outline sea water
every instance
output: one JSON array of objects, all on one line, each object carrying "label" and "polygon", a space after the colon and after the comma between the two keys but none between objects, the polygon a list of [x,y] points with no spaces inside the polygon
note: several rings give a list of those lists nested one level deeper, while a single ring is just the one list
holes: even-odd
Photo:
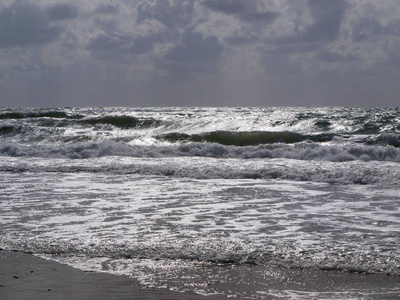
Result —
[{"label": "sea water", "polygon": [[259,266],[314,270],[331,270],[400,276],[400,108],[202,108],[155,108],[0,108],[0,248],[29,252],[83,269],[129,275],[138,278],[145,286],[256,299],[275,295],[270,289],[260,290],[249,289],[245,294],[229,289],[217,288],[212,283],[196,282],[196,271],[214,270],[208,281],[221,281],[228,268]]}]

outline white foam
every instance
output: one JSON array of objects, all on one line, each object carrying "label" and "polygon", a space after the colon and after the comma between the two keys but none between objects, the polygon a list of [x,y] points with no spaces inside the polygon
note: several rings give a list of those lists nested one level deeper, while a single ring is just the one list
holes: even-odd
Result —
[{"label": "white foam", "polygon": [[[3,232],[8,234],[0,242],[1,247],[44,253],[87,255],[94,257],[129,258],[193,259],[203,261],[224,261],[270,263],[293,266],[367,270],[371,272],[387,272],[397,274],[400,258],[396,242],[398,236],[399,196],[382,197],[381,188],[370,187],[362,189],[358,186],[337,187],[324,184],[312,184],[305,182],[237,179],[233,180],[214,179],[202,180],[144,176],[140,175],[109,175],[93,173],[59,174],[57,178],[47,173],[27,173],[24,177],[16,176],[0,183],[3,187],[1,208],[2,216],[0,223]],[[398,189],[393,189],[383,195],[393,195]]]}]

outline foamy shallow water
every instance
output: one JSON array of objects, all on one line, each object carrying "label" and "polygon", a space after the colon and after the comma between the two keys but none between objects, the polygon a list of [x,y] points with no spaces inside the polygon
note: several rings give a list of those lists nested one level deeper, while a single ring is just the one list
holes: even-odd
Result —
[{"label": "foamy shallow water", "polygon": [[399,252],[398,248],[400,219],[400,190],[372,186],[332,185],[320,183],[254,179],[194,179],[154,176],[81,173],[41,173],[3,174],[1,197],[1,212],[2,243],[13,245],[21,250],[57,254],[80,253],[96,257],[125,258],[131,257],[184,259],[206,261],[230,261],[240,263],[270,263],[289,266],[335,268],[342,269],[353,268],[370,272],[386,272],[398,275],[399,263]]}]

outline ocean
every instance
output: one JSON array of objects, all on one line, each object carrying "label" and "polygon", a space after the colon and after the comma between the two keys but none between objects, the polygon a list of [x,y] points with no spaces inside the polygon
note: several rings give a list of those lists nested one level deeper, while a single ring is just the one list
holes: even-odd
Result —
[{"label": "ocean", "polygon": [[[259,281],[257,287],[235,289],[213,284],[250,268],[255,277],[258,269],[325,271],[400,276],[400,108],[354,108],[226,107],[222,108],[190,107],[128,108],[0,108],[0,248],[27,252],[86,270],[128,275],[137,278],[144,286],[252,299],[263,299],[269,296],[287,298],[310,297],[290,289],[278,295],[271,287],[262,286],[262,276],[252,279],[252,283]],[[335,299],[349,296],[349,291],[341,290],[323,297]],[[400,293],[400,287],[382,293]],[[198,278],[208,273],[206,284]]]}]

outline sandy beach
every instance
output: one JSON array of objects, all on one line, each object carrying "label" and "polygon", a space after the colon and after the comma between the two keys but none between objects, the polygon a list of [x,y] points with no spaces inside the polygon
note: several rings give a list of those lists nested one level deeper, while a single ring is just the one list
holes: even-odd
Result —
[{"label": "sandy beach", "polygon": [[55,262],[39,258],[29,254],[7,251],[0,251],[0,299],[4,300],[13,299],[193,299],[224,299],[223,291],[229,290],[232,295],[236,292],[241,295],[258,293],[258,299],[400,299],[400,278],[396,276],[388,276],[381,274],[364,274],[344,272],[291,269],[261,266],[243,266],[231,265],[211,267],[207,270],[186,270],[184,274],[180,274],[182,283],[190,278],[194,278],[198,281],[208,281],[217,295],[213,296],[204,296],[194,293],[145,288],[136,280],[127,276],[120,276],[103,273],[86,272]]}]

